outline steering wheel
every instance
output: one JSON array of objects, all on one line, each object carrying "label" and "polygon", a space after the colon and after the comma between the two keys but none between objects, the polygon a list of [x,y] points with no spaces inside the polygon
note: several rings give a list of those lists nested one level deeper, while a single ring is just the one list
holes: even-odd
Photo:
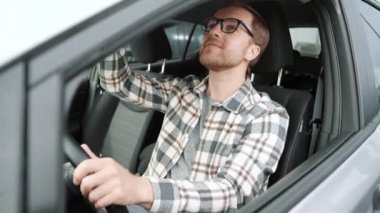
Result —
[{"label": "steering wheel", "polygon": [[[77,166],[78,165],[83,161],[87,159],[89,159],[89,157],[79,145],[70,138],[66,136],[63,141],[64,145],[64,152],[67,158],[73,166]],[[74,169],[69,170],[65,171],[65,176],[64,174],[66,184],[70,187],[69,188],[79,193],[80,193],[80,191],[79,186],[74,185],[73,182],[73,175]],[[115,205],[111,205],[106,207],[107,212],[110,213],[129,213],[129,212],[126,206]]]}]

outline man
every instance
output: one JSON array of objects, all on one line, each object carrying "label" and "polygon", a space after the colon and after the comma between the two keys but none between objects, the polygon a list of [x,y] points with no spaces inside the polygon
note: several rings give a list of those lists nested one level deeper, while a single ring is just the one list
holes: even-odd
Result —
[{"label": "man", "polygon": [[268,178],[275,170],[283,150],[288,124],[288,116],[284,108],[269,99],[267,95],[256,92],[247,77],[251,63],[255,63],[268,44],[269,34],[265,24],[256,12],[247,5],[235,4],[221,9],[212,17],[205,21],[205,36],[200,52],[200,61],[209,71],[209,75],[202,81],[194,76],[189,76],[182,79],[158,80],[135,75],[127,64],[124,57],[125,51],[119,51],[107,58],[102,64],[100,74],[101,84],[103,88],[124,100],[165,112],[163,125],[146,172],[142,177],[133,175],[112,159],[95,157],[87,146],[82,146],[92,159],[82,162],[74,171],[74,183],[80,186],[82,194],[98,207],[102,207],[112,204],[126,205],[137,204],[153,212],[174,212],[183,211],[202,212],[234,210],[251,200],[266,189]]}]

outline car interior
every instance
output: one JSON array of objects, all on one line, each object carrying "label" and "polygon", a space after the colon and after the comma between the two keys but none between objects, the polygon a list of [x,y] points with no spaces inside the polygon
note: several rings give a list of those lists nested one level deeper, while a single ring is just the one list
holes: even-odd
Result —
[{"label": "car interior", "polygon": [[[293,0],[279,1],[248,1],[252,6],[262,15],[268,26],[270,33],[270,41],[267,49],[258,63],[252,69],[251,80],[254,88],[260,92],[267,93],[272,99],[285,107],[289,113],[290,121],[285,147],[276,172],[271,176],[269,186],[273,185],[327,144],[326,139],[318,137],[323,121],[323,92],[324,88],[323,75],[324,68],[320,36],[321,31],[313,2]],[[77,143],[86,143],[92,148],[94,152],[102,156],[112,157],[127,168],[133,173],[144,174],[154,144],[160,130],[163,117],[163,113],[130,103],[124,102],[106,92],[100,87],[97,71],[100,67],[95,64],[87,69],[84,73],[82,82],[76,91],[75,96],[71,104],[66,126],[69,135],[73,137]],[[189,75],[207,76],[207,70],[200,64],[198,51],[203,33],[201,26],[202,20],[208,16],[212,16],[215,11],[223,5],[224,1],[209,1],[173,17],[142,35],[137,35],[122,47],[128,51],[130,64],[136,73],[153,78],[160,78],[181,77]]]}]

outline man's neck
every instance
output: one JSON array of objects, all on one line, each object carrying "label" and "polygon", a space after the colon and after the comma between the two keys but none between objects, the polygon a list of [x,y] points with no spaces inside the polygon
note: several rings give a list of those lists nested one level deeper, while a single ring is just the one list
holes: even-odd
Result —
[{"label": "man's neck", "polygon": [[218,101],[222,101],[224,100],[236,92],[241,86],[245,81],[245,70],[243,73],[241,70],[233,69],[229,69],[231,70],[217,71],[209,71],[208,90],[208,92],[211,98]]}]

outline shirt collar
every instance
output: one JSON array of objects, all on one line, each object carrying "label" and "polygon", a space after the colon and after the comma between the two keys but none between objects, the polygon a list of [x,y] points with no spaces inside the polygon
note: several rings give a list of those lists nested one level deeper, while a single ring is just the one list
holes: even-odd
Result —
[{"label": "shirt collar", "polygon": [[[250,94],[256,96],[258,95],[258,92],[254,89],[250,80],[251,79],[246,79],[246,80],[242,85],[234,94],[227,98],[222,102],[217,102],[217,106],[221,105],[228,110],[234,112],[234,113],[238,113],[241,107],[243,107],[245,102],[247,101],[254,102],[258,101],[257,98],[249,97]],[[208,76],[202,80],[194,89],[195,93],[200,94],[206,92],[208,80]]]},{"label": "shirt collar", "polygon": [[234,94],[227,98],[223,101],[223,106],[227,109],[235,113],[238,113],[241,107],[243,107],[245,102],[247,101],[249,96],[254,90],[251,82],[250,79],[247,79],[242,85]]},{"label": "shirt collar", "polygon": [[206,92],[208,79],[210,77],[206,76],[198,85],[194,87],[194,92],[198,94],[202,94]]}]

